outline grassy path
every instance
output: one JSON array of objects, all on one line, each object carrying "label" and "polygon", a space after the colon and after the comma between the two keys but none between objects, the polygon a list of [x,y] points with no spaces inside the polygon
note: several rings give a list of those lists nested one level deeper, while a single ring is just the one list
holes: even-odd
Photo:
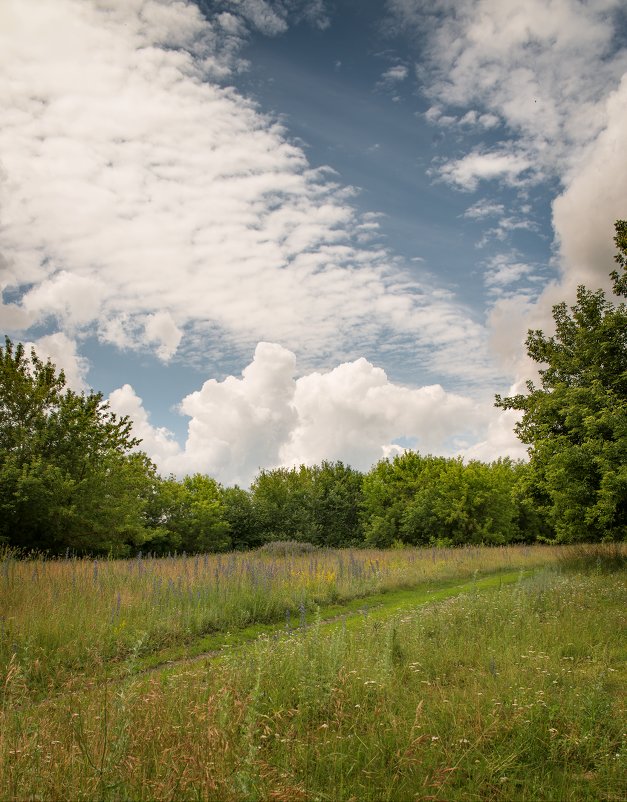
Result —
[{"label": "grassy path", "polygon": [[314,612],[303,612],[299,618],[277,624],[256,624],[230,632],[215,633],[198,639],[190,644],[168,648],[136,659],[131,665],[126,665],[125,672],[134,674],[166,669],[188,663],[217,658],[233,650],[254,642],[262,637],[279,637],[294,633],[315,623],[330,631],[335,626],[355,627],[366,616],[371,620],[384,619],[395,613],[433,602],[440,601],[465,593],[483,592],[520,581],[534,574],[534,569],[500,572],[468,580],[446,580],[422,584],[415,588],[392,591],[351,600],[341,605],[337,604],[319,608]]},{"label": "grassy path", "polygon": [[168,650],[149,649],[131,658],[100,662],[92,674],[78,675],[39,698],[23,681],[18,669],[7,681],[5,703],[0,706],[0,799],[10,802],[26,799],[119,802],[125,799],[224,802],[396,802],[438,800],[453,802],[617,802],[624,799],[626,747],[625,572],[604,570],[595,562],[590,571],[552,570],[550,566],[484,571],[446,579],[432,578],[342,604],[292,611],[289,631],[287,621],[223,631]]}]

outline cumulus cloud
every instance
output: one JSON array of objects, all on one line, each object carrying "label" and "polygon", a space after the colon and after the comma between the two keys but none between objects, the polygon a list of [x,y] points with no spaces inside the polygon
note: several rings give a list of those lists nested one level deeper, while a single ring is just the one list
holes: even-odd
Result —
[{"label": "cumulus cloud", "polygon": [[362,359],[341,364],[326,372],[313,371],[297,378],[295,353],[277,344],[261,342],[257,345],[252,362],[242,371],[241,377],[228,376],[222,381],[208,379],[199,390],[184,397],[179,411],[190,418],[186,443],[181,448],[167,430],[153,427],[140,399],[128,384],[112,393],[108,401],[115,412],[131,416],[136,436],[143,438],[142,446],[163,473],[185,474],[199,472],[210,474],[226,484],[248,485],[260,468],[311,464],[338,459],[366,471],[377,460],[404,450],[398,441],[409,441],[422,451],[448,455],[462,452],[476,442],[481,443],[481,453],[490,459],[510,453],[514,435],[508,440],[498,423],[499,414],[483,401],[445,391],[440,385],[411,388],[391,382],[383,370]]},{"label": "cumulus cloud", "polygon": [[164,427],[156,427],[151,424],[149,414],[143,406],[143,401],[135,392],[131,385],[126,384],[111,393],[107,400],[111,411],[121,417],[127,416],[133,421],[133,436],[141,440],[141,450],[145,451],[154,461],[162,467],[164,474],[168,474],[168,460],[180,453],[180,447],[169,430]]},{"label": "cumulus cloud", "polygon": [[565,189],[553,202],[553,222],[564,265],[563,280],[572,295],[573,287],[583,282],[594,289],[609,286],[608,274],[614,267],[613,225],[615,220],[627,218],[627,157],[627,74],[617,89],[608,96],[605,109],[606,124],[594,142],[568,174]]},{"label": "cumulus cloud", "polygon": [[526,460],[528,455],[526,448],[515,435],[513,430],[515,425],[520,419],[520,413],[512,410],[506,410],[493,419],[488,425],[485,439],[481,440],[462,450],[459,454],[466,460],[474,459],[488,462],[500,457],[507,456],[514,460]]},{"label": "cumulus cloud", "polygon": [[25,343],[26,352],[29,353],[32,346],[42,361],[51,360],[58,370],[63,370],[66,380],[67,387],[78,393],[89,390],[86,378],[89,368],[89,363],[87,359],[79,355],[76,342],[62,332],[58,332],[43,336],[32,342]]},{"label": "cumulus cloud", "polygon": [[376,226],[356,212],[350,188],[341,188],[328,170],[312,170],[302,149],[290,142],[286,131],[226,83],[230,71],[239,69],[236,52],[251,25],[275,36],[292,20],[306,19],[322,28],[326,22],[324,3],[225,0],[211,8],[206,19],[194,3],[183,0],[40,0],[35,14],[27,2],[3,5],[0,29],[0,152],[2,161],[0,246],[10,265],[2,284],[13,300],[0,310],[15,328],[54,319],[74,336],[90,333],[122,348],[152,348],[163,361],[194,349],[194,343],[218,336],[241,355],[261,339],[288,343],[300,353],[316,354],[320,362],[348,353],[355,356],[384,338],[395,338],[395,348],[415,355],[422,347],[432,364],[442,360],[456,332],[460,365],[475,363],[477,379],[489,372],[484,333],[460,303],[440,296],[431,280],[409,282],[401,266],[376,240]]},{"label": "cumulus cloud", "polygon": [[160,311],[147,317],[145,323],[145,336],[148,341],[158,343],[157,352],[158,357],[165,362],[169,361],[175,352],[182,338],[182,333],[169,313],[165,311]]}]

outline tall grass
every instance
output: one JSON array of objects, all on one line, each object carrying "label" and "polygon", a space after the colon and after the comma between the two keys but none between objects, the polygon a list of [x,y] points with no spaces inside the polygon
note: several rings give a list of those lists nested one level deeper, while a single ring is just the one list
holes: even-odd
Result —
[{"label": "tall grass", "polygon": [[56,800],[248,800],[303,801],[396,800],[573,802],[624,799],[627,676],[624,631],[627,591],[624,574],[580,574],[543,571],[528,580],[480,594],[470,593],[382,620],[364,616],[355,628],[337,622],[332,628],[315,625],[293,636],[260,640],[242,651],[201,665],[193,664],[97,689],[68,690],[63,697],[21,707],[20,673],[8,677],[0,722],[0,798]]},{"label": "tall grass", "polygon": [[187,644],[208,633],[235,629],[256,623],[284,621],[287,611],[297,617],[304,610],[387,591],[445,579],[464,578],[480,572],[534,567],[558,560],[559,549],[544,546],[491,548],[324,551],[297,556],[278,557],[259,553],[123,560],[43,559],[16,560],[8,551],[0,560],[0,679],[17,666],[28,685],[41,691],[82,674],[89,676],[113,663],[175,645]]}]

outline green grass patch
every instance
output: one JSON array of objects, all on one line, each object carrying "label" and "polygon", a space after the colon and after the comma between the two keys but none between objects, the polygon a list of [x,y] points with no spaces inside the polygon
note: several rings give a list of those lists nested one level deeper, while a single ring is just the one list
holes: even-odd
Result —
[{"label": "green grass patch", "polygon": [[272,625],[254,624],[231,632],[217,633],[197,639],[189,644],[167,648],[136,659],[119,667],[119,673],[139,672],[201,658],[215,659],[222,652],[247,645],[262,637],[297,634],[308,626],[325,624],[325,629],[335,626],[353,627],[363,616],[378,620],[400,611],[431,602],[444,600],[460,593],[478,592],[496,588],[519,581],[532,574],[528,571],[499,572],[487,577],[477,577],[468,583],[451,580],[425,584],[416,588],[391,591],[350,600],[345,603],[318,607],[313,611],[304,611],[296,617],[291,616],[281,623]]},{"label": "green grass patch", "polygon": [[626,574],[538,571],[519,580],[518,571],[436,589],[384,594],[365,616],[357,607],[343,619],[326,622],[320,612],[299,632],[268,632],[241,648],[225,650],[218,660],[187,662],[104,686],[66,688],[64,694],[31,706],[19,693],[19,674],[10,676],[0,721],[0,799],[164,800],[293,801],[320,802],[438,800],[453,802],[591,802],[624,800],[626,757],[627,642],[625,638]]},{"label": "green grass patch", "polygon": [[292,627],[297,627],[304,616],[310,620],[317,609],[348,613],[364,604],[363,599],[421,587],[460,583],[499,571],[528,570],[558,561],[559,548],[543,546],[511,546],[388,550],[318,550],[310,554],[276,556],[258,553],[121,560],[70,560],[16,559],[10,552],[0,553],[0,699],[7,674],[17,672],[33,698],[45,698],[54,689],[63,689],[67,683],[134,670],[134,666],[151,667],[163,660],[171,660],[254,639],[269,626],[280,630],[289,612]]}]

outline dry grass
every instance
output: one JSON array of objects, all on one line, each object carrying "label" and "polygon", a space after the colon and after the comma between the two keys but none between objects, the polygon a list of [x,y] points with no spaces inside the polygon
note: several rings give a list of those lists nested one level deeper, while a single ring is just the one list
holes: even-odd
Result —
[{"label": "dry grass", "polygon": [[0,681],[11,665],[18,667],[25,682],[39,693],[81,675],[94,676],[105,671],[107,664],[133,659],[167,647],[188,644],[209,633],[237,629],[255,623],[269,623],[284,620],[287,611],[297,617],[301,611],[400,588],[502,570],[526,569],[557,562],[561,549],[547,546],[491,548],[320,551],[310,555],[275,557],[258,553],[130,560],[15,560],[7,553],[0,562]]},{"label": "dry grass", "polygon": [[604,575],[544,571],[525,581],[481,594],[468,594],[382,620],[364,617],[356,630],[339,624],[329,631],[315,625],[303,633],[259,641],[240,652],[203,665],[185,666],[105,687],[66,688],[61,695],[30,705],[18,662],[7,672],[0,724],[0,798],[59,800],[280,800],[284,802],[338,800],[486,800],[543,802],[624,799],[626,651],[624,633],[627,588],[624,573]]}]

